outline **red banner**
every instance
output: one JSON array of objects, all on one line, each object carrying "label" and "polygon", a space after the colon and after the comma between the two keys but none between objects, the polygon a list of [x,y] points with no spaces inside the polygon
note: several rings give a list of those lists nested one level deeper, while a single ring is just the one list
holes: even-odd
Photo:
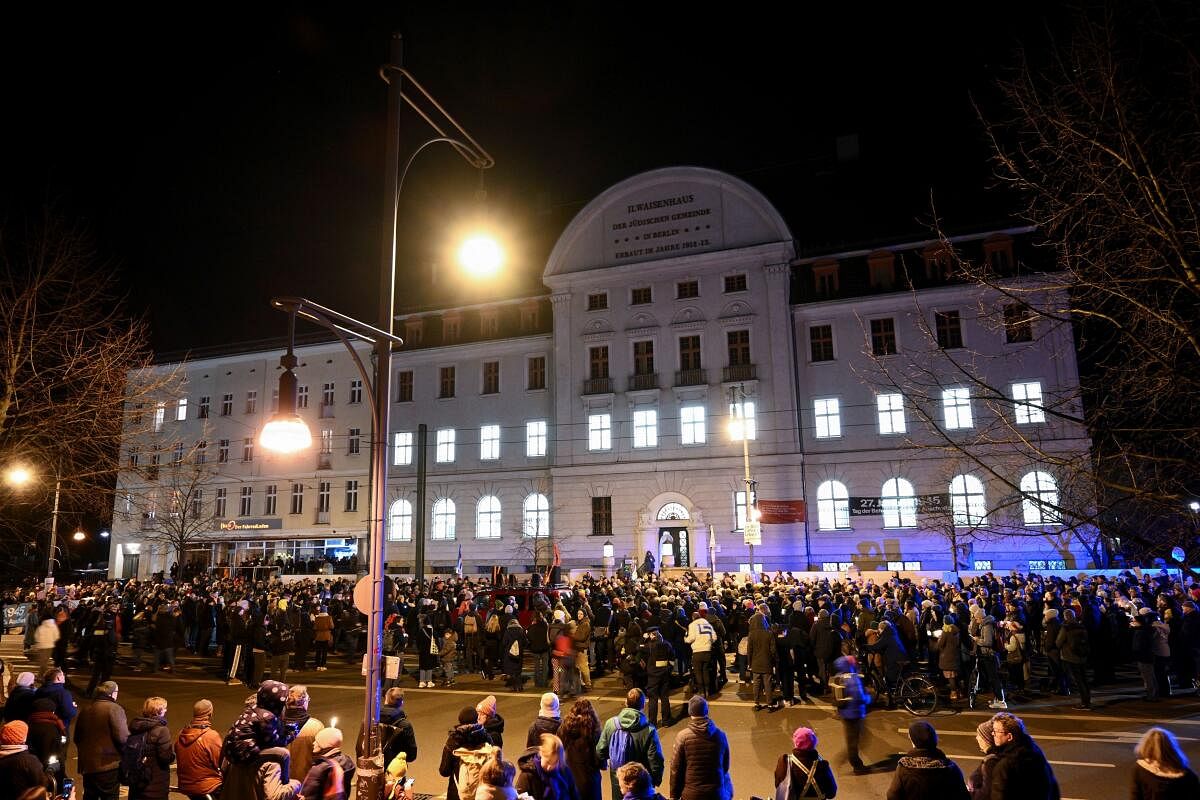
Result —
[{"label": "red banner", "polygon": [[806,517],[806,505],[804,500],[769,500],[759,499],[758,504],[758,509],[760,513],[760,523],[765,524],[784,524],[804,522]]}]

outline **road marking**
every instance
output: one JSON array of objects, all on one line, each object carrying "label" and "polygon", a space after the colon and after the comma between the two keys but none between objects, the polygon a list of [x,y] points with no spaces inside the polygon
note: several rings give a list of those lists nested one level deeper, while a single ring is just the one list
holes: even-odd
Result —
[{"label": "road marking", "polygon": [[[1067,741],[1100,744],[1138,744],[1143,734],[1131,732],[1115,732],[1111,733],[1101,732],[1096,732],[1089,736],[1078,736],[1038,733],[1036,740],[1048,740]],[[976,731],[963,731],[938,729],[939,736],[943,735],[976,736]],[[1200,741],[1196,738],[1186,737],[1175,737],[1182,741]],[[897,728],[897,733],[908,733],[908,728]]]},{"label": "road marking", "polygon": [[[1048,760],[1048,764],[1062,766],[1097,767],[1108,768],[1114,768],[1118,765],[1108,763],[1088,762]],[[955,760],[982,760],[985,756],[979,755],[947,754],[947,758]],[[1062,799],[1067,800],[1067,798]]]}]

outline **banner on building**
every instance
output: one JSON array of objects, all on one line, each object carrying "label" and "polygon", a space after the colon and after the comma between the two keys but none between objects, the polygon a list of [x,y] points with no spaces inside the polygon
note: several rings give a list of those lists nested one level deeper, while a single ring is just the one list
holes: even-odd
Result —
[{"label": "banner on building", "polygon": [[[879,516],[883,515],[882,497],[849,497],[849,512],[851,517],[870,516]],[[949,495],[944,494],[916,495],[917,513],[935,513],[944,511],[950,507]]]},{"label": "banner on building", "polygon": [[760,515],[759,523],[764,524],[778,524],[801,523],[805,521],[805,500],[771,500],[759,499],[757,504]]}]

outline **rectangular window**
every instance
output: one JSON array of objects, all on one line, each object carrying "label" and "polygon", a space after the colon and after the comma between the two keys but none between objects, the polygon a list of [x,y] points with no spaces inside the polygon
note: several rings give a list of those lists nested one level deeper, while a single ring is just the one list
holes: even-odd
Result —
[{"label": "rectangular window", "polygon": [[499,331],[499,317],[497,311],[486,311],[480,313],[480,328],[482,337],[488,338],[497,336]]},{"label": "rectangular window", "polygon": [[128,466],[131,468],[136,468],[139,466],[140,456],[140,448],[136,446],[130,446],[128,453]]},{"label": "rectangular window", "polygon": [[201,396],[198,407],[198,419],[208,419],[210,411],[210,396]]},{"label": "rectangular window", "polygon": [[278,494],[277,485],[272,484],[267,486],[265,491],[264,516],[277,516],[277,506]]},{"label": "rectangular window", "polygon": [[393,452],[393,465],[411,465],[413,458],[414,436],[413,432],[406,431],[394,433]]},{"label": "rectangular window", "polygon": [[214,512],[216,517],[225,519],[227,510],[227,488],[218,488],[216,492],[215,507]]},{"label": "rectangular window", "polygon": [[439,398],[453,398],[455,395],[455,367],[451,366],[441,367],[439,371]]},{"label": "rectangular window", "polygon": [[[735,520],[735,530],[741,531],[744,530],[746,519],[746,491],[734,491]],[[752,507],[756,501],[756,493],[750,493]]]},{"label": "rectangular window", "polygon": [[181,441],[174,444],[172,456],[172,463],[177,465],[183,463],[184,453],[184,445]]},{"label": "rectangular window", "polygon": [[606,413],[588,415],[588,449],[593,451],[611,450],[611,415]]},{"label": "rectangular window", "polygon": [[161,431],[165,420],[166,405],[164,401],[160,401],[156,403],[154,415],[154,431],[157,432]]},{"label": "rectangular window", "polygon": [[749,330],[735,330],[727,332],[728,367],[748,366],[751,364],[750,347],[750,337]]},{"label": "rectangular window", "polygon": [[544,356],[536,356],[528,359],[527,364],[527,370],[528,374],[527,383],[528,390],[544,390],[546,387],[546,360]]},{"label": "rectangular window", "polygon": [[536,420],[527,422],[527,434],[526,438],[527,444],[527,457],[543,457],[546,455],[547,443],[547,422],[544,420]]},{"label": "rectangular window", "polygon": [[454,429],[440,429],[436,431],[436,459],[437,463],[453,463],[455,459],[455,443],[456,433]]},{"label": "rectangular window", "polygon": [[651,287],[639,287],[631,289],[631,305],[648,304],[652,302],[652,292]]},{"label": "rectangular window", "polygon": [[957,349],[963,346],[960,315],[958,311],[935,312],[936,334],[939,349]]},{"label": "rectangular window", "polygon": [[397,372],[397,402],[412,402],[413,396],[413,373],[411,369]]},{"label": "rectangular window", "polygon": [[257,413],[257,390],[250,390],[252,391],[247,391],[246,396],[245,413],[249,415]]},{"label": "rectangular window", "polygon": [[500,383],[500,361],[483,362],[482,369],[482,394],[492,394],[499,393]]},{"label": "rectangular window", "polygon": [[304,486],[300,483],[293,483],[291,486],[291,492],[290,513],[294,515],[298,515],[303,513],[304,497]]},{"label": "rectangular window", "polygon": [[679,358],[680,370],[696,370],[701,369],[701,349],[700,336],[696,335],[690,335],[679,338]]},{"label": "rectangular window", "polygon": [[358,509],[359,480],[347,480],[345,488],[345,512],[356,512]]},{"label": "rectangular window", "polygon": [[130,421],[131,425],[139,425],[142,423],[144,414],[144,403],[135,403],[133,409]]},{"label": "rectangular window", "polygon": [[349,455],[358,455],[361,451],[361,428],[348,428],[348,449],[347,451]]},{"label": "rectangular window", "polygon": [[840,414],[840,401],[836,398],[824,398],[814,400],[814,411],[816,427],[816,438],[821,439],[841,437]]},{"label": "rectangular window", "polygon": [[309,402],[309,389],[307,385],[299,385],[297,389],[297,409],[304,409],[308,408]]},{"label": "rectangular window", "polygon": [[901,393],[877,394],[877,406],[879,429],[880,434],[886,435],[906,433],[906,423],[903,397]]},{"label": "rectangular window", "polygon": [[947,430],[967,429],[972,427],[973,423],[969,389],[964,388],[943,389],[943,403],[944,425]]},{"label": "rectangular window", "polygon": [[177,401],[176,408],[176,412],[175,417],[176,421],[185,421],[187,418],[188,398],[181,398]]},{"label": "rectangular window", "polygon": [[730,427],[730,436],[733,441],[740,441],[744,438],[752,441],[756,439],[756,405],[754,401],[744,400],[731,403],[729,407]]},{"label": "rectangular window", "polygon": [[331,482],[327,481],[319,481],[318,488],[317,513],[328,513],[330,510]]},{"label": "rectangular window", "polygon": [[685,406],[681,408],[681,444],[686,445],[692,445],[703,444],[706,440],[706,430],[705,407],[697,405],[698,406]]},{"label": "rectangular window", "polygon": [[743,273],[724,277],[724,293],[742,292],[747,290],[747,276]]},{"label": "rectangular window", "polygon": [[809,328],[810,339],[811,361],[816,363],[834,360],[834,353],[832,325],[816,325]]},{"label": "rectangular window", "polygon": [[634,358],[634,374],[639,376],[646,375],[650,375],[654,373],[654,345],[653,340],[643,340],[633,342]]},{"label": "rectangular window", "polygon": [[335,403],[335,384],[331,382],[329,383],[324,383],[322,391],[322,406],[327,407],[332,407]]},{"label": "rectangular window", "polygon": [[207,462],[207,447],[208,445],[206,440],[200,440],[196,443],[195,452],[195,457],[194,459],[196,464],[203,464]]},{"label": "rectangular window", "polygon": [[538,328],[540,321],[540,308],[536,305],[523,307],[520,312],[520,324],[522,332],[531,332]]},{"label": "rectangular window", "polygon": [[1017,424],[1045,423],[1045,416],[1041,386],[1039,381],[1014,383],[1011,387],[1014,404],[1015,420]]},{"label": "rectangular window", "polygon": [[495,460],[500,458],[500,441],[501,429],[498,424],[483,425],[480,430],[480,460]]},{"label": "rectangular window", "polygon": [[[191,496],[190,512],[193,519],[197,520],[203,515],[203,500],[204,494],[202,489],[196,489]],[[127,502],[127,512],[128,510],[128,504],[129,496],[126,494]]]},{"label": "rectangular window", "polygon": [[871,330],[872,355],[879,356],[896,355],[897,349],[894,320],[890,318],[883,318],[870,320]]},{"label": "rectangular window", "polygon": [[276,413],[279,409],[279,391],[277,387],[272,390],[272,394],[270,408],[270,413]]},{"label": "rectangular window", "polygon": [[227,393],[222,396],[221,416],[228,416],[232,415],[233,399],[233,393]]},{"label": "rectangular window", "polygon": [[589,377],[594,380],[599,379],[609,378],[609,347],[605,345],[589,347]]},{"label": "rectangular window", "polygon": [[606,292],[592,293],[587,295],[587,311],[603,310],[608,308],[608,296]]},{"label": "rectangular window", "polygon": [[249,462],[253,461],[254,455],[254,437],[246,437],[243,441],[243,453],[242,462]]},{"label": "rectangular window", "polygon": [[1015,304],[1008,304],[1003,308],[1006,343],[1018,343],[1031,342],[1033,338],[1033,324],[1032,313],[1027,309]]},{"label": "rectangular window", "polygon": [[612,536],[612,505],[610,496],[593,496],[591,500],[592,512],[592,536]]},{"label": "rectangular window", "polygon": [[362,402],[362,396],[363,384],[361,379],[353,379],[350,383],[350,387],[348,401],[351,404],[357,404]]},{"label": "rectangular window", "polygon": [[218,445],[218,463],[228,463],[229,459],[230,441],[229,439],[220,439]]},{"label": "rectangular window", "polygon": [[457,318],[443,318],[443,343],[449,344],[457,342],[460,336],[461,326],[461,320]]},{"label": "rectangular window", "polygon": [[653,409],[635,411],[633,416],[634,438],[633,447],[638,448],[654,447],[657,443],[657,411]]},{"label": "rectangular window", "polygon": [[333,429],[321,429],[321,440],[320,453],[327,455],[332,453],[333,437]]},{"label": "rectangular window", "polygon": [[247,486],[243,486],[240,491],[239,504],[239,516],[246,517],[251,514],[252,492],[252,487]]},{"label": "rectangular window", "polygon": [[682,281],[677,283],[677,299],[687,299],[699,297],[699,285],[697,280]]}]

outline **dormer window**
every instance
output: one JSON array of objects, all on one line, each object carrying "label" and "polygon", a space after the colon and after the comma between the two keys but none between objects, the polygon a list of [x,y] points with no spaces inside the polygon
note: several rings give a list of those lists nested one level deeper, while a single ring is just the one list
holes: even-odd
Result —
[{"label": "dormer window", "polygon": [[812,269],[816,294],[821,297],[833,297],[839,292],[839,265],[837,261],[830,261],[815,262]]},{"label": "dormer window", "polygon": [[880,251],[868,255],[869,280],[871,289],[881,291],[889,291],[895,287],[895,255],[890,251]]},{"label": "dormer window", "polygon": [[491,309],[480,312],[480,328],[481,336],[486,337],[496,337],[499,333],[499,312]]},{"label": "dormer window", "polygon": [[520,314],[522,332],[532,332],[537,330],[540,325],[540,307],[536,302],[522,306]]},{"label": "dormer window", "polygon": [[984,257],[988,267],[993,272],[1003,274],[1011,273],[1013,266],[1013,242],[1011,236],[1003,234],[990,237],[983,242]]},{"label": "dormer window", "polygon": [[932,280],[947,280],[952,276],[953,262],[953,254],[946,243],[937,242],[926,247],[922,254],[924,261],[926,278]]},{"label": "dormer window", "polygon": [[409,345],[419,345],[423,343],[423,331],[424,329],[423,320],[418,319],[414,320],[409,320],[405,322],[405,343]]},{"label": "dormer window", "polygon": [[461,315],[456,314],[444,316],[442,320],[443,334],[443,343],[450,344],[458,342],[461,336],[461,328],[462,320]]}]

